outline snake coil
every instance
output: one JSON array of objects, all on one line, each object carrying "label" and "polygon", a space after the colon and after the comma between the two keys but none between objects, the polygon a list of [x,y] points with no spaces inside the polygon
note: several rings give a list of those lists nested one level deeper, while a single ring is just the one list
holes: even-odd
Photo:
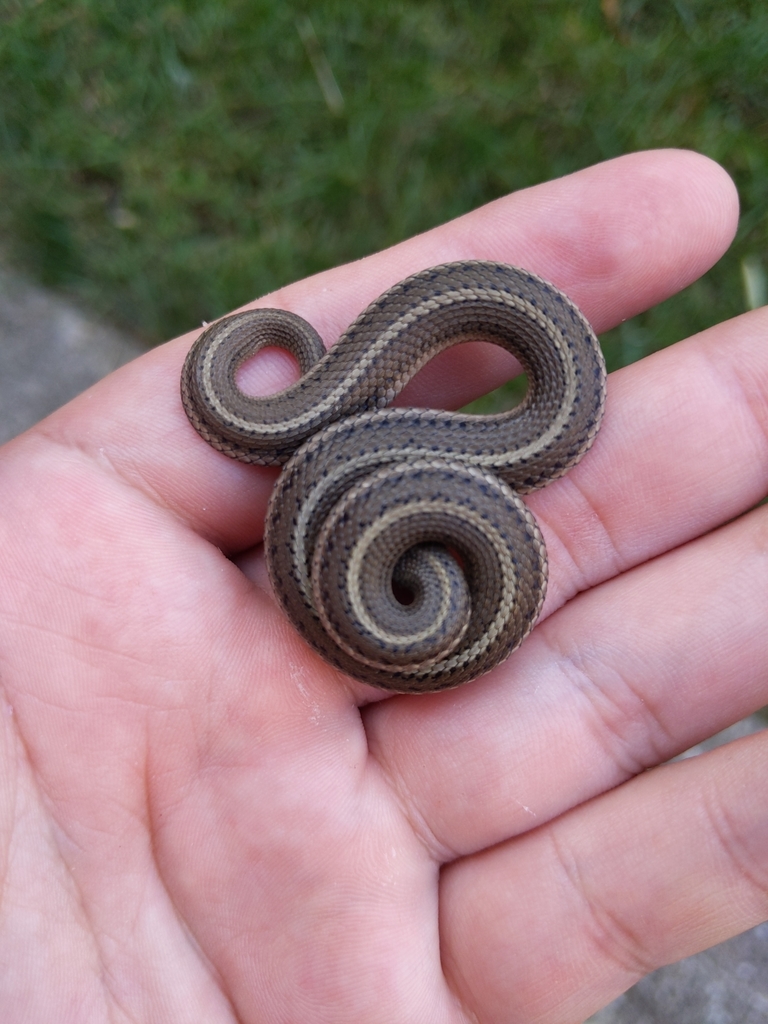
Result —
[{"label": "snake coil", "polygon": [[[604,411],[606,370],[599,344],[587,320],[562,292],[531,273],[499,263],[466,261],[431,268],[405,279],[371,303],[327,353],[315,330],[297,315],[269,308],[239,313],[216,322],[193,344],[182,371],[182,401],[191,423],[212,446],[231,457],[256,464],[285,464],[269,503],[265,537],[267,567],[278,601],[299,632],[328,662],[359,680],[397,692],[424,692],[450,688],[490,670],[516,649],[534,626],[546,593],[547,555],[539,528],[520,496],[567,473],[593,444]],[[418,370],[438,352],[466,340],[489,340],[513,352],[529,377],[524,402],[510,412],[484,416],[424,409],[386,407]],[[261,398],[243,394],[234,378],[243,361],[266,346],[284,347],[298,358],[302,379],[279,394]]]}]

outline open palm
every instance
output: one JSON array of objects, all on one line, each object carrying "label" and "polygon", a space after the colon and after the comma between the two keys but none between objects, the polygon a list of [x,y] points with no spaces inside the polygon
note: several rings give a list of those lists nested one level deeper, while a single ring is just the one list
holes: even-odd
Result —
[{"label": "open palm", "polygon": [[[266,580],[259,545],[273,472],[234,463],[208,448],[186,422],[178,396],[179,371],[191,338],[179,339],[124,368],[5,448],[0,459],[0,685],[4,694],[0,724],[0,1018],[12,1024],[91,1022],[294,1024],[565,1024],[579,1022],[653,968],[715,943],[768,917],[768,741],[761,734],[697,759],[646,771],[768,702],[768,508],[745,514],[766,493],[768,477],[768,312],[761,309],[611,375],[605,424],[591,453],[565,478],[529,498],[550,550],[550,589],[543,619],[525,645],[496,671],[454,692],[390,698],[337,674],[306,647],[279,613]],[[689,152],[659,152],[629,156],[510,197],[374,257],[293,286],[257,303],[291,308],[332,341],[372,298],[409,273],[450,260],[477,258],[520,264],[563,287],[600,331],[665,298],[703,273],[730,243],[737,217],[734,188],[719,167]],[[500,383],[503,354],[457,349],[437,359],[409,388],[410,403],[457,406]],[[291,373],[281,356],[264,354],[259,371],[276,389]]]}]

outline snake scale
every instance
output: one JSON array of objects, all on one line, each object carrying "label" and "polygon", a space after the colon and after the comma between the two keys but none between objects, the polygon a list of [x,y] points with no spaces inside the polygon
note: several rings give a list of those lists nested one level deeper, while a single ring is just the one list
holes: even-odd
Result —
[{"label": "snake scale", "polygon": [[[285,464],[269,503],[264,543],[269,575],[280,604],[301,635],[331,664],[359,680],[400,693],[448,689],[490,670],[517,648],[536,623],[546,592],[547,555],[536,520],[519,497],[565,474],[592,446],[604,409],[606,370],[599,344],[587,320],[563,293],[530,272],[494,262],[464,261],[431,268],[401,281],[368,306],[327,353],[317,332],[296,314],[268,308],[228,316],[207,328],[191,348],[182,373],[182,399],[188,417],[203,438],[224,454],[252,464]],[[436,353],[466,340],[489,340],[514,353],[528,376],[528,391],[521,405],[506,413],[486,415],[387,406],[409,380]],[[284,348],[296,356],[303,376],[285,391],[265,397],[249,397],[236,386],[236,373],[243,361],[267,345]]]}]

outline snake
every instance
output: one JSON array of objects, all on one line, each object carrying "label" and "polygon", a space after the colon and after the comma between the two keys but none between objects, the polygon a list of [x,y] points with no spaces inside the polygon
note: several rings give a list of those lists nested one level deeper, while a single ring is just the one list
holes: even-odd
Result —
[{"label": "snake", "polygon": [[[562,476],[584,456],[596,437],[605,407],[606,367],[599,343],[586,317],[560,289],[527,270],[496,262],[466,259],[433,267],[407,277],[371,303],[327,351],[317,331],[297,314],[281,309],[251,309],[225,317],[207,327],[190,349],[181,374],[181,398],[188,418],[200,435],[220,453],[249,464],[282,466],[269,501],[263,540],[268,573],[277,601],[297,631],[330,665],[356,680],[396,693],[427,693],[451,688],[492,670],[520,646],[538,620],[547,589],[548,561],[541,530],[522,497]],[[527,377],[527,392],[518,407],[490,415],[390,405],[409,380],[436,354],[470,339],[492,342],[514,354]],[[249,396],[235,382],[240,365],[264,347],[282,348],[297,358],[301,379],[277,394]]]}]

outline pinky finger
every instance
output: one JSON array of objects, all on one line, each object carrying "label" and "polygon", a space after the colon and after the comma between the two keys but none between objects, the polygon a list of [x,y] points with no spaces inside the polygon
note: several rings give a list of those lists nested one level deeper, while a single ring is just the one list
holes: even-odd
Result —
[{"label": "pinky finger", "polygon": [[440,895],[444,970],[471,1018],[489,1024],[579,1024],[650,971],[713,945],[768,919],[768,732],[763,732],[705,755],[658,768],[524,836],[445,868]]}]

